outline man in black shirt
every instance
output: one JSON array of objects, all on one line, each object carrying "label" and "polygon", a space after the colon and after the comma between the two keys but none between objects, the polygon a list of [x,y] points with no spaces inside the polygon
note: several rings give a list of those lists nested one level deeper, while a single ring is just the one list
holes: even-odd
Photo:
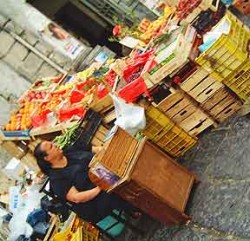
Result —
[{"label": "man in black shirt", "polygon": [[93,152],[97,151],[99,147],[86,148],[82,150],[71,148],[63,151],[57,147],[54,143],[48,141],[44,141],[36,146],[34,153],[38,164],[42,172],[49,176],[52,192],[57,195],[62,202],[69,201],[72,205],[72,210],[77,213],[79,217],[89,222],[96,223],[111,213],[112,209],[131,210],[131,206],[116,195],[102,192],[100,188],[91,182],[88,176],[88,165],[93,156]]}]

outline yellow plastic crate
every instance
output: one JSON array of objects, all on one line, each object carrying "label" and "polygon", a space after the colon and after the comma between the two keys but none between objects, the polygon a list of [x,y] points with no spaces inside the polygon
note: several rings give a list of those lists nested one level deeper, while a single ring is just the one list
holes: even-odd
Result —
[{"label": "yellow plastic crate", "polygon": [[147,121],[147,125],[143,132],[150,140],[163,149],[171,155],[177,157],[182,155],[193,146],[196,144],[197,139],[191,136],[187,133],[181,128],[176,125],[163,113],[154,106],[150,106],[146,111]]},{"label": "yellow plastic crate", "polygon": [[160,136],[157,139],[153,140],[154,143],[163,149],[170,154],[175,157],[178,157],[184,154],[184,153],[195,145],[197,141],[197,139],[191,136],[187,133],[181,128],[176,125],[171,129],[166,131]]},{"label": "yellow plastic crate", "polygon": [[173,127],[175,124],[174,122],[158,109],[157,108],[153,106],[149,106],[146,111],[146,118],[147,122],[146,127],[143,132],[148,138],[152,140],[153,139],[157,136],[164,130],[164,131],[169,129]]},{"label": "yellow plastic crate", "polygon": [[209,72],[212,76],[221,81],[229,75],[239,67],[248,57],[248,46],[250,39],[250,32],[248,28],[238,19],[231,13],[227,12],[223,19],[220,21],[228,21],[230,24],[230,30],[229,34],[222,34],[220,38],[216,40],[214,44],[200,55],[196,60],[196,62]]},{"label": "yellow plastic crate", "polygon": [[226,85],[234,92],[239,96],[242,101],[246,101],[246,99],[250,97],[250,60],[247,60],[235,71],[229,76],[225,79],[223,81],[224,84]]}]

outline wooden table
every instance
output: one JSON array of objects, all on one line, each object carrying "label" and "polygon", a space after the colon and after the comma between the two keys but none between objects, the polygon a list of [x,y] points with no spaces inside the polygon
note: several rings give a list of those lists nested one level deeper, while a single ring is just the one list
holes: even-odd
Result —
[{"label": "wooden table", "polygon": [[[187,221],[191,218],[185,214],[185,209],[190,193],[192,187],[197,177],[180,165],[145,138],[140,141],[136,140],[124,131],[119,128],[106,148],[105,152],[95,158],[90,165],[90,176],[91,180],[105,189],[116,193],[126,200],[152,217],[167,225],[174,224]],[[93,170],[95,166],[100,164],[121,178],[114,185],[108,185],[104,179],[96,177]],[[123,170],[116,168],[121,166],[125,163]],[[116,164],[109,162],[112,158]]]}]

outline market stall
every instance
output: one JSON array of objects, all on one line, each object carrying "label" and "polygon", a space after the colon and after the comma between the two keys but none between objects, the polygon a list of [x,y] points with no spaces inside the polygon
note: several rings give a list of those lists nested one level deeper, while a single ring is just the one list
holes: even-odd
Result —
[{"label": "market stall", "polygon": [[[38,172],[32,152],[41,139],[55,141],[60,148],[73,145],[77,142],[99,146],[104,145],[106,150],[95,156],[90,166],[90,179],[106,191],[116,193],[146,213],[165,224],[174,224],[191,219],[184,213],[191,189],[196,177],[173,160],[183,155],[196,144],[201,134],[209,128],[215,128],[237,112],[249,97],[250,89],[249,78],[250,68],[249,54],[250,32],[248,28],[218,1],[181,1],[174,7],[166,7],[162,16],[153,22],[144,19],[137,28],[130,29],[124,25],[115,26],[114,33],[116,39],[127,46],[134,47],[129,56],[121,59],[110,59],[92,64],[81,72],[37,80],[24,94],[19,101],[20,108],[12,114],[9,121],[1,130],[1,139],[6,149],[16,153],[16,157],[33,171]],[[132,114],[126,116],[128,125],[124,123],[122,108],[139,107],[145,114],[146,124],[139,127],[133,122],[139,119]],[[107,172],[112,180],[108,180],[96,171],[100,168]],[[119,129],[115,132],[113,127],[118,125],[125,130]],[[115,99],[119,100],[122,106],[118,106]]]}]

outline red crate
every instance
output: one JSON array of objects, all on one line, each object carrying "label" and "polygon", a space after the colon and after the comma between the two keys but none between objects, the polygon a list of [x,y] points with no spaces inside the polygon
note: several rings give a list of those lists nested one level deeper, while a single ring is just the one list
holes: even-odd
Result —
[{"label": "red crate", "polygon": [[145,83],[142,77],[139,77],[138,79],[128,84],[124,87],[118,92],[119,97],[123,98],[125,101],[130,102],[134,102],[140,95],[144,94],[144,93],[148,95],[147,88]]}]

